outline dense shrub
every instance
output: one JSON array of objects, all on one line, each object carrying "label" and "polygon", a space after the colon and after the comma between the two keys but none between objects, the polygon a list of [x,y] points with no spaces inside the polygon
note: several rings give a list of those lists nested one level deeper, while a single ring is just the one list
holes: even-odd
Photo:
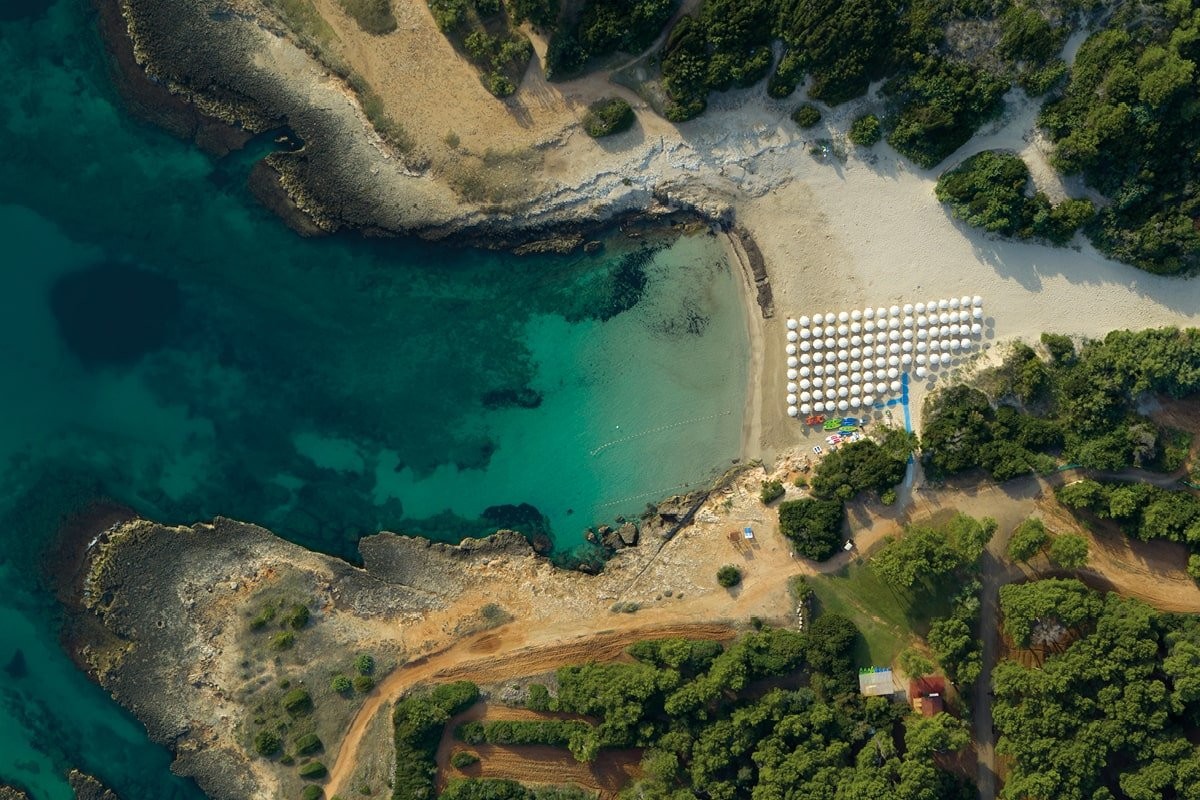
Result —
[{"label": "dense shrub", "polygon": [[882,137],[881,123],[875,115],[869,114],[855,118],[849,130],[848,137],[852,143],[862,147],[868,148],[879,142]]},{"label": "dense shrub", "polygon": [[286,650],[292,648],[295,643],[295,635],[293,631],[289,630],[279,632],[272,636],[270,643],[270,647],[275,650],[280,651]]},{"label": "dense shrub", "polygon": [[813,499],[806,498],[800,500],[785,502],[779,506],[780,531],[792,541],[798,553],[803,557],[819,561],[828,559],[835,553],[843,540],[843,505],[841,501]]},{"label": "dense shrub", "polygon": [[884,492],[902,482],[907,469],[907,462],[916,444],[916,437],[902,430],[894,429],[887,431],[881,441],[865,439],[847,444],[827,454],[818,464],[810,485],[813,495],[819,498],[847,501],[864,491]]},{"label": "dense shrub", "polygon": [[634,112],[628,103],[620,98],[614,97],[598,100],[590,105],[583,121],[583,126],[588,135],[595,138],[616,134],[628,130],[633,124],[635,120]]},{"label": "dense shrub", "polygon": [[320,800],[324,795],[323,789],[319,786],[314,784],[309,784],[304,787],[301,793],[301,800]]},{"label": "dense shrub", "polygon": [[375,666],[375,660],[370,654],[361,654],[355,658],[354,666],[355,670],[359,675],[365,676],[374,674]]},{"label": "dense shrub", "polygon": [[331,689],[335,692],[341,694],[346,694],[352,690],[352,683],[349,677],[342,675],[335,675],[331,681]]},{"label": "dense shrub", "polygon": [[1029,181],[1029,170],[1020,157],[995,151],[984,151],[972,156],[939,178],[935,192],[940,201],[949,204],[954,215],[968,224],[988,231],[1022,239],[1039,238],[1061,246],[1068,243],[1078,229],[1087,223],[1094,214],[1094,207],[1090,200],[1067,199],[1054,206],[1042,192],[1029,197],[1026,192]]},{"label": "dense shrub", "polygon": [[272,730],[261,730],[256,735],[253,743],[255,752],[261,756],[268,757],[273,755],[279,752],[282,746],[282,738],[278,733]]},{"label": "dense shrub", "polygon": [[323,744],[319,737],[314,733],[308,733],[296,738],[293,742],[293,752],[297,755],[309,755],[323,749]]},{"label": "dense shrub", "polygon": [[286,625],[294,630],[298,630],[306,626],[310,619],[310,613],[308,607],[302,604],[293,604],[288,610],[283,620]]},{"label": "dense shrub", "polygon": [[775,480],[768,481],[764,480],[761,484],[760,497],[760,501],[764,504],[768,504],[781,497],[785,494],[785,490],[781,481]]},{"label": "dense shrub", "polygon": [[727,588],[731,588],[741,583],[742,579],[742,573],[740,569],[733,565],[723,565],[717,572],[717,580],[720,586]]},{"label": "dense shrub", "polygon": [[284,709],[290,714],[294,716],[306,713],[312,710],[313,706],[312,700],[310,694],[304,689],[298,688],[290,691],[284,696],[281,703]]},{"label": "dense shrub", "polygon": [[362,30],[368,33],[379,35],[387,34],[395,30],[397,26],[397,22],[391,7],[391,0],[338,0],[339,4],[348,15],[353,18]]},{"label": "dense shrub", "polygon": [[549,711],[551,699],[548,689],[545,685],[536,683],[529,686],[526,707],[535,711]]},{"label": "dense shrub", "polygon": [[392,716],[396,758],[392,786],[393,800],[427,799],[432,800],[434,796],[434,779],[437,769],[435,758],[437,746],[449,718],[474,704],[479,698],[479,688],[471,682],[461,681],[437,686],[427,693],[413,693],[395,703]]},{"label": "dense shrub", "polygon": [[449,762],[456,768],[461,770],[471,766],[479,762],[479,757],[473,753],[465,750],[459,750],[454,752]]},{"label": "dense shrub", "polygon": [[588,735],[593,727],[585,722],[574,720],[545,719],[541,720],[497,720],[482,722],[470,722],[460,725],[455,732],[456,737],[469,744],[528,745],[542,745],[567,747],[574,738]]},{"label": "dense shrub", "polygon": [[819,110],[813,104],[802,104],[791,115],[792,120],[801,128],[805,129],[815,127],[821,120],[822,116]]},{"label": "dense shrub", "polygon": [[1050,538],[1043,521],[1037,518],[1030,518],[1021,523],[1014,531],[1010,540],[1008,548],[1008,556],[1013,560],[1027,562],[1045,547]]},{"label": "dense shrub", "polygon": [[559,0],[507,0],[507,6],[514,22],[518,24],[528,21],[536,27],[545,27],[551,25],[555,20],[559,11]]},{"label": "dense shrub", "polygon": [[311,761],[300,766],[298,773],[301,778],[308,780],[318,780],[326,776],[328,771],[325,765],[319,761]]},{"label": "dense shrub", "polygon": [[1078,569],[1086,566],[1089,554],[1089,546],[1086,538],[1077,534],[1059,534],[1053,538],[1050,544],[1048,555],[1052,563],[1067,569]]},{"label": "dense shrub", "polygon": [[444,32],[449,32],[455,30],[466,20],[467,4],[466,0],[427,0],[429,6],[436,24]]}]

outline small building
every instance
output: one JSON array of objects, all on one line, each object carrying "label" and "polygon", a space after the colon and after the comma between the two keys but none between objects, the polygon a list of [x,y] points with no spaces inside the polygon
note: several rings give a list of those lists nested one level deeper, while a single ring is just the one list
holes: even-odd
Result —
[{"label": "small building", "polygon": [[869,667],[859,670],[859,682],[861,694],[865,696],[889,696],[895,693],[896,689],[891,668],[875,667]]},{"label": "small building", "polygon": [[909,688],[909,696],[912,707],[916,713],[924,717],[932,717],[944,711],[944,700],[945,686],[944,679],[939,676],[928,676],[923,678],[910,681]]}]

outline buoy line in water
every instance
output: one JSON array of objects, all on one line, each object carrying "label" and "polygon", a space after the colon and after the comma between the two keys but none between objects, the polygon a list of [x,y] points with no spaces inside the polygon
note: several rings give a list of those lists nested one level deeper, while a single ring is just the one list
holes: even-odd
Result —
[{"label": "buoy line in water", "polygon": [[660,426],[605,443],[590,451],[590,455],[594,457],[607,448],[659,432],[698,422],[706,421],[729,415],[731,411],[727,410],[712,415],[680,421]]},{"label": "buoy line in water", "polygon": [[661,498],[666,497],[669,493],[679,489],[689,488],[690,485],[685,483],[662,489],[630,496],[599,504],[593,507],[597,509],[627,503],[632,501],[649,497],[656,497]]}]

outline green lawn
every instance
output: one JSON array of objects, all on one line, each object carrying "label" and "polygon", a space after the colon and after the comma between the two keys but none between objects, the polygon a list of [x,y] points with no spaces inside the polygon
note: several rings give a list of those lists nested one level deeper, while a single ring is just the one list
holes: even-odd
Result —
[{"label": "green lawn", "polygon": [[925,635],[930,618],[949,614],[952,591],[938,592],[895,590],[876,575],[866,560],[858,559],[853,563],[830,575],[808,576],[807,581],[816,594],[819,611],[841,614],[853,620],[862,632],[863,638],[856,649],[855,656],[859,666],[889,666],[915,635]]}]

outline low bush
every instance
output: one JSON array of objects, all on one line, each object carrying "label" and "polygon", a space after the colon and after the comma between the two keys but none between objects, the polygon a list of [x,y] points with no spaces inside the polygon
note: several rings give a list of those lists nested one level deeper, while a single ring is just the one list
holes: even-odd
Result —
[{"label": "low bush", "polygon": [[354,668],[359,675],[373,675],[375,668],[375,660],[370,654],[361,654],[355,659]]},{"label": "low bush", "polygon": [[349,693],[353,688],[352,683],[350,678],[344,675],[336,675],[331,681],[331,689],[335,692],[341,694]]},{"label": "low bush", "polygon": [[612,135],[628,130],[633,124],[635,120],[635,115],[630,105],[623,99],[614,97],[598,100],[590,105],[582,123],[589,136],[596,138]]},{"label": "low bush", "polygon": [[272,649],[279,651],[287,650],[293,647],[295,642],[295,635],[293,631],[289,630],[280,632],[274,635],[270,641],[270,645]]},{"label": "low bush", "polygon": [[720,586],[727,588],[731,588],[741,583],[742,579],[742,573],[740,569],[733,565],[723,565],[717,572],[717,580]]},{"label": "low bush", "polygon": [[391,0],[338,0],[339,4],[348,15],[353,18],[360,28],[365,32],[376,35],[388,34],[397,28],[397,22],[391,7]]},{"label": "low bush", "polygon": [[762,481],[760,495],[760,499],[763,504],[768,504],[781,497],[785,494],[785,490],[781,481],[775,480],[770,481]]},{"label": "low bush", "polygon": [[284,624],[294,630],[298,630],[306,626],[310,619],[310,613],[308,607],[302,604],[294,604],[288,610],[283,620]]},{"label": "low bush", "polygon": [[1089,545],[1086,538],[1077,534],[1061,534],[1054,537],[1049,546],[1048,556],[1053,563],[1066,569],[1078,569],[1086,566],[1089,555]]},{"label": "low bush", "polygon": [[262,730],[256,734],[253,744],[255,752],[261,756],[268,757],[273,755],[279,752],[282,746],[282,739],[278,733],[272,730]]},{"label": "low bush", "polygon": [[274,604],[267,604],[250,621],[249,626],[251,630],[261,630],[269,623],[274,620],[277,610]]},{"label": "low bush", "polygon": [[325,765],[319,761],[311,761],[300,766],[298,773],[300,777],[309,780],[317,780],[327,775],[328,771]]},{"label": "low bush", "polygon": [[548,711],[550,708],[551,698],[548,690],[545,685],[535,683],[529,686],[528,697],[525,707],[535,711]]},{"label": "low bush", "polygon": [[371,691],[375,685],[374,679],[368,675],[357,675],[352,679],[352,684],[355,691],[365,694]]},{"label": "low bush", "polygon": [[301,793],[301,800],[320,800],[324,795],[323,789],[319,786],[314,784],[310,784],[305,786]]},{"label": "low bush", "polygon": [[543,720],[498,720],[483,722],[474,721],[458,726],[454,735],[465,743],[475,745],[484,743],[500,745],[542,745],[564,747],[569,745],[573,737],[588,735],[592,728],[590,724],[575,720],[566,720],[547,719]]},{"label": "low bush", "polygon": [[471,766],[479,762],[479,757],[473,753],[465,750],[459,750],[454,752],[450,759],[450,763],[456,768],[461,770]]},{"label": "low bush", "polygon": [[806,129],[814,127],[821,121],[822,117],[821,113],[817,107],[811,104],[803,104],[794,111],[791,116],[792,120],[802,129]]}]

